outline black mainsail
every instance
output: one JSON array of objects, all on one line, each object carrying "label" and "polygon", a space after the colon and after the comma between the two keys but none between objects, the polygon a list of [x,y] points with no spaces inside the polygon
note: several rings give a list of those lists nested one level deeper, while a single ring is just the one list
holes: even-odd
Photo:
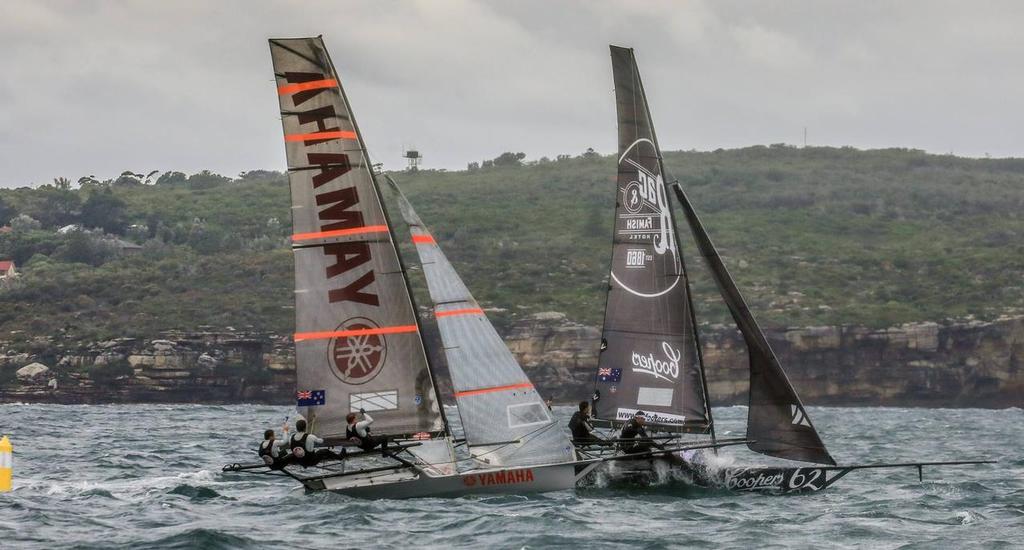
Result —
[{"label": "black mainsail", "polygon": [[651,423],[678,430],[702,432],[710,428],[701,366],[687,279],[672,211],[664,180],[664,169],[640,80],[629,50],[612,48],[619,135],[618,173],[611,268],[595,391],[595,417],[611,421],[626,421],[642,409]]},{"label": "black mainsail", "polygon": [[[598,377],[600,391],[603,378],[622,376],[617,398],[610,400],[618,416],[635,402],[636,373],[647,383],[652,375],[643,371],[650,365],[658,366],[659,353],[652,345],[662,338],[666,360],[678,356],[680,377],[675,387],[682,395],[675,409],[691,415],[707,410],[708,416],[686,417],[708,422],[711,414],[705,396],[692,301],[665,188],[663,163],[632,48],[611,47],[617,106],[619,134],[619,169],[612,269]],[[750,387],[747,429],[748,447],[756,452],[780,458],[817,463],[836,464],[814,428],[807,413],[682,189],[677,183],[672,185],[695,241],[747,345],[750,363]],[[645,343],[649,346],[638,353],[629,347]],[[646,353],[650,359],[646,365],[637,363]],[[692,346],[692,351],[683,354],[686,345]],[[605,400],[608,392],[602,391],[600,402]],[[598,411],[608,414],[607,405]]]},{"label": "black mainsail", "polygon": [[373,414],[375,431],[387,435],[445,431],[445,423],[430,372],[408,286],[361,135],[321,37],[269,40],[279,98],[291,188],[295,269],[297,401],[301,412],[309,419],[317,433],[329,438],[345,436],[346,414],[362,409]]}]

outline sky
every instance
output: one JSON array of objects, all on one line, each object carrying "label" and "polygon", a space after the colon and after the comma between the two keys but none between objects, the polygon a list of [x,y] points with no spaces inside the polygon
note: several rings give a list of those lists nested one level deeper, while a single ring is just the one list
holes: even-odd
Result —
[{"label": "sky", "polygon": [[904,147],[969,156],[1024,157],[1024,70],[1024,2],[860,1],[665,1],[543,0],[305,1],[211,0],[200,1],[0,0],[0,187],[16,187],[90,175],[105,179],[124,172],[212,170],[230,176],[252,169],[284,170],[285,158],[267,38],[323,35],[374,160],[394,169],[403,166],[402,150],[415,147],[424,155],[423,167],[456,169],[510,151],[526,153],[528,159],[594,150],[613,154],[617,142],[608,43],[634,47],[663,150],[708,150],[778,143],[807,144],[869,148]]}]

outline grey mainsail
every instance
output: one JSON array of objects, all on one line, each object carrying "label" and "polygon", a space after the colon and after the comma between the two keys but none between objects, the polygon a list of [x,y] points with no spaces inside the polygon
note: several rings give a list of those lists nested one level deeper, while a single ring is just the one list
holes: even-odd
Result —
[{"label": "grey mainsail", "polygon": [[329,438],[345,436],[345,415],[361,408],[373,414],[377,434],[406,434],[443,431],[445,427],[405,278],[358,127],[321,37],[269,40],[279,98],[291,189],[295,275],[297,399],[301,413],[309,419],[317,433]]},{"label": "grey mainsail", "polygon": [[638,73],[632,61],[631,51],[613,47],[612,51],[619,134],[618,176],[611,267],[601,347],[595,385],[595,411],[597,418],[613,421],[629,420],[638,409],[645,412],[649,422],[663,427],[691,431],[706,431],[709,427],[709,413],[705,399],[700,358],[689,295],[690,291],[671,207],[664,180],[664,170]]},{"label": "grey mainsail", "polygon": [[407,222],[422,265],[442,342],[468,447],[474,459],[490,466],[523,466],[566,462],[574,459],[571,443],[551,414],[543,400],[419,217],[394,182],[388,178],[398,197],[403,218]]},{"label": "grey mainsail", "polygon": [[[687,197],[678,184],[673,184],[673,190],[683,208],[686,221],[732,316],[743,336],[748,349],[750,372],[749,408],[746,437],[753,441],[747,445],[751,450],[774,457],[817,463],[835,464],[820,438],[794,389],[721,259]],[[661,157],[632,49],[611,47],[619,115],[620,146],[631,139],[630,127],[649,127],[650,136],[638,136],[634,139],[649,138],[649,147],[640,152],[651,165],[656,162],[662,170]],[[651,317],[660,317],[661,312],[654,309]],[[620,187],[622,179],[622,165],[620,161]],[[660,181],[663,171],[655,174]],[[683,305],[677,302],[677,307],[682,311]],[[642,323],[634,326],[644,330]]]}]

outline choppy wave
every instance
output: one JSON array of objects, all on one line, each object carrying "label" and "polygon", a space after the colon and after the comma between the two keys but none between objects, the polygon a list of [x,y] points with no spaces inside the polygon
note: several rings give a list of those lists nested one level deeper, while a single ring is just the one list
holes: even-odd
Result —
[{"label": "choppy wave", "polygon": [[[279,425],[289,409],[254,405],[57,406],[0,404],[3,426],[15,426],[15,490],[0,496],[0,540],[20,548],[263,548],[280,545],[312,547],[534,548],[560,546],[594,548],[745,547],[928,548],[932,547],[1020,547],[1024,520],[1024,462],[1019,442],[1024,439],[1021,411],[813,408],[810,412],[834,455],[843,463],[995,457],[999,465],[925,470],[925,482],[918,482],[916,470],[855,472],[825,493],[795,497],[779,497],[694,488],[675,472],[659,472],[654,483],[642,489],[618,484],[605,477],[586,489],[540,495],[494,496],[398,501],[361,501],[334,494],[306,494],[287,479],[233,475],[219,472],[223,463],[249,461],[262,429]],[[740,447],[705,455],[711,469],[771,462]],[[720,434],[742,435],[746,407],[716,410]]]}]

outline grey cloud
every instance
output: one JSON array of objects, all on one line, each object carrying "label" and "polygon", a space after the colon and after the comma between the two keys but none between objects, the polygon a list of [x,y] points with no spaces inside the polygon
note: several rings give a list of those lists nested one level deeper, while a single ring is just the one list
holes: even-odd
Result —
[{"label": "grey cloud", "polygon": [[708,149],[778,142],[798,143],[807,125],[811,143],[868,147],[900,146],[970,155],[1019,156],[1024,148],[1024,114],[1015,106],[1024,91],[1024,74],[1015,69],[1024,46],[1024,5],[1012,2],[643,2],[577,1],[261,2],[231,0],[214,2],[8,1],[0,5],[0,185],[16,186],[90,174],[108,178],[124,169],[214,170],[227,174],[254,168],[281,169],[284,165],[266,37],[324,34],[374,156],[391,168],[399,166],[402,145],[415,145],[426,154],[426,166],[455,168],[509,150],[524,151],[532,158],[593,148],[611,153],[616,138],[607,43],[635,46],[664,148]]}]

